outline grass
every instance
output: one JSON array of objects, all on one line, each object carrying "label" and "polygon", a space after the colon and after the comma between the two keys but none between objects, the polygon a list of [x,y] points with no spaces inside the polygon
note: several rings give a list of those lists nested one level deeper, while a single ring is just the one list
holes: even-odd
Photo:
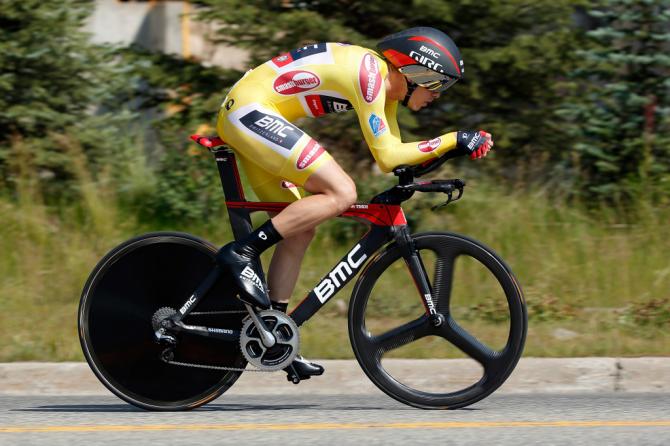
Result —
[{"label": "grass", "polygon": [[[464,200],[436,214],[427,209],[436,197],[419,196],[407,203],[406,213],[416,219],[412,221],[413,230],[448,230],[467,234],[494,248],[511,266],[524,290],[531,316],[525,354],[531,356],[616,356],[665,355],[670,353],[669,317],[670,297],[670,208],[640,203],[635,220],[622,222],[613,210],[588,211],[552,201],[540,192],[505,193],[487,183],[469,185]],[[92,178],[78,146],[65,144],[74,160],[71,169],[78,182],[81,199],[79,204],[55,207],[45,205],[27,154],[18,143],[13,158],[15,172],[19,172],[16,193],[0,192],[0,361],[38,360],[61,361],[83,359],[77,338],[76,317],[79,295],[89,272],[109,249],[126,239],[146,231],[170,229],[194,233],[219,245],[231,239],[225,214],[212,215],[208,224],[194,223],[167,228],[141,223],[118,203],[117,193],[103,172],[97,179]],[[464,259],[457,262],[453,310],[461,324],[494,347],[499,347],[510,322],[499,316],[502,296],[499,288],[479,265]],[[351,283],[302,329],[303,352],[309,357],[346,358],[353,357],[347,338],[346,309]],[[376,316],[367,321],[373,331],[390,327],[420,310],[414,287],[402,264],[398,264],[376,287],[369,307]],[[350,231],[338,223],[329,223],[322,227],[307,256],[294,298],[294,304],[339,260],[349,244]],[[428,339],[394,352],[397,357],[462,357],[459,351]]]}]

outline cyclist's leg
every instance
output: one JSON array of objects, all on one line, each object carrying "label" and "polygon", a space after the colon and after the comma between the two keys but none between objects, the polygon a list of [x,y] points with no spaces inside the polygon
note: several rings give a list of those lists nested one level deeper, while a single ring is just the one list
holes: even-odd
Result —
[{"label": "cyclist's leg", "polygon": [[334,159],[330,159],[312,173],[302,185],[311,195],[293,203],[271,220],[277,229],[285,238],[313,228],[320,223],[342,213],[355,203],[357,197],[355,184]]},{"label": "cyclist's leg", "polygon": [[[314,235],[314,228],[286,237],[277,244],[268,270],[267,277],[270,299],[275,303],[287,304],[296,284],[304,254]],[[270,202],[293,202],[301,199],[301,190],[293,184],[279,177],[271,175],[244,158],[240,157],[241,164],[246,173],[250,184],[259,200]],[[285,305],[278,306],[282,311],[286,311]],[[278,213],[269,213],[271,218],[275,217]]]},{"label": "cyclist's leg", "polygon": [[[260,200],[274,202],[291,202],[292,204],[280,213],[271,215],[273,224],[284,238],[276,247],[267,275],[270,297],[273,302],[287,303],[295,286],[305,252],[314,235],[316,225],[326,219],[339,214],[348,208],[355,200],[355,186],[352,180],[346,175],[335,161],[330,160],[308,177],[304,187],[314,194],[302,199],[300,189],[294,185],[261,169],[252,161],[245,157],[239,158],[254,191]],[[287,230],[282,220],[294,225]],[[337,197],[338,193],[345,197]],[[344,185],[350,188],[345,189]]]},{"label": "cyclist's leg", "polygon": [[[295,201],[283,211],[252,233],[250,237],[240,242],[237,251],[252,251],[256,254],[269,247],[269,243],[256,240],[258,230],[273,230],[288,241],[283,246],[292,246],[291,239],[297,244],[292,249],[280,247],[278,257],[287,263],[286,267],[296,276],[310,234],[299,235],[312,230],[319,223],[346,210],[356,199],[355,185],[349,177],[320,145],[297,127],[283,119],[272,105],[252,102],[245,104],[233,105],[230,110],[222,108],[217,126],[222,137],[233,146],[243,159],[248,174],[257,193],[274,178],[285,178],[295,184],[302,185],[315,195]],[[279,285],[277,298],[286,299],[292,291],[294,280],[289,280],[286,286]],[[271,201],[278,200],[267,193],[261,192],[259,198]],[[255,242],[262,249],[256,249]],[[272,274],[273,278],[282,276]],[[278,287],[274,282],[271,286]]]}]

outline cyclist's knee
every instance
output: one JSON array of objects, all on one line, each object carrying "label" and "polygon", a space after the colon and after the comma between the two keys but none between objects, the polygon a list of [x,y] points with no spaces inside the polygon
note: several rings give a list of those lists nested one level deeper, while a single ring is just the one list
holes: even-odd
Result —
[{"label": "cyclist's knee", "polygon": [[339,214],[349,209],[357,200],[357,193],[355,184],[350,178],[349,181],[337,185],[332,192],[328,194],[330,196],[333,203],[333,207],[337,212]]}]

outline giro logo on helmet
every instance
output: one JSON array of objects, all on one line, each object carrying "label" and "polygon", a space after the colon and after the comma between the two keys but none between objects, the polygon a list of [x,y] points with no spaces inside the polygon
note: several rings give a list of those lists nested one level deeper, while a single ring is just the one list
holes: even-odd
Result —
[{"label": "giro logo on helmet", "polygon": [[443,72],[442,68],[441,70],[442,65],[436,61],[422,54],[418,53],[412,50],[409,55],[420,64],[430,69]]}]

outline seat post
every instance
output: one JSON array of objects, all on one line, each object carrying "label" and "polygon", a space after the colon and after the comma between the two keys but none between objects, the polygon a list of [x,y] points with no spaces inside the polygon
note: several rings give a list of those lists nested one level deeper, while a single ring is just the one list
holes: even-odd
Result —
[{"label": "seat post", "polygon": [[[231,150],[223,148],[213,151],[217,165],[225,198],[227,202],[242,202],[246,201],[242,184],[240,178],[235,155]],[[253,228],[250,216],[250,212],[246,209],[234,208],[228,207],[228,212],[233,234],[237,241],[252,232]]]}]

